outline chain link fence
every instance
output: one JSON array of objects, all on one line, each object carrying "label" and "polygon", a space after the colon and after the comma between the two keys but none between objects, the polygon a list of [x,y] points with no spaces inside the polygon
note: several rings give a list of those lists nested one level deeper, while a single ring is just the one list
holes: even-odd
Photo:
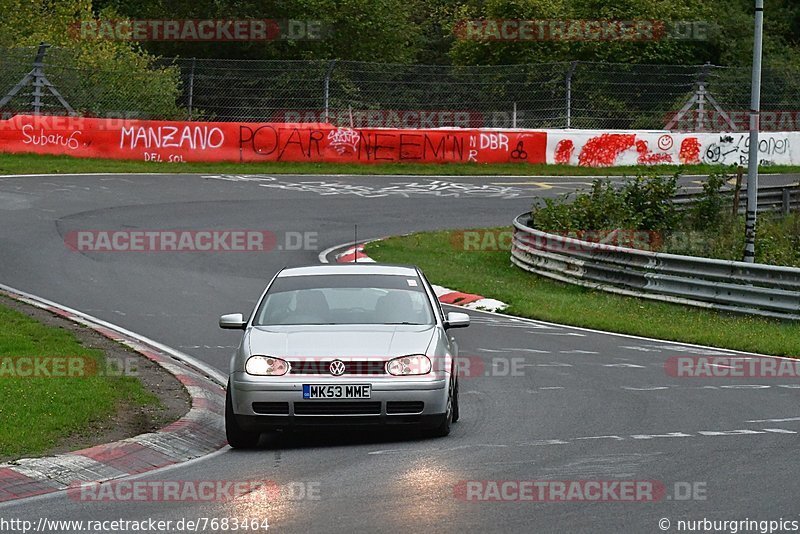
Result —
[{"label": "chain link fence", "polygon": [[[0,113],[5,117],[20,113],[62,114],[69,111],[50,89],[51,85],[77,115],[172,120],[330,122],[339,126],[370,127],[467,127],[628,129],[682,129],[729,130],[724,120],[698,122],[699,109],[724,117],[749,109],[750,71],[746,68],[626,64],[581,62],[485,66],[444,66],[389,64],[345,61],[258,61],[176,58],[91,65],[91,60],[70,49],[48,48],[40,64],[41,75],[20,86],[27,74],[34,73],[37,48],[0,49]],[[766,69],[763,78],[762,98],[764,110],[787,111],[800,109],[800,73]],[[672,121],[682,109],[682,121]]]}]

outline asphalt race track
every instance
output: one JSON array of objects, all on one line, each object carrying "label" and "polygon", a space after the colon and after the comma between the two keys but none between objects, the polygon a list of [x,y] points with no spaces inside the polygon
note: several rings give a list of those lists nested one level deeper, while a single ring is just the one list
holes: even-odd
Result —
[{"label": "asphalt race track", "polygon": [[[326,433],[274,438],[255,451],[224,450],[209,457],[143,476],[140,480],[265,480],[319,490],[314,499],[288,493],[222,502],[80,502],[60,493],[1,506],[0,516],[38,521],[41,517],[64,519],[133,520],[229,517],[268,518],[273,532],[660,532],[659,519],[668,518],[676,532],[678,520],[799,520],[797,462],[800,410],[797,379],[675,378],[664,371],[669,357],[726,353],[710,350],[471,312],[474,326],[458,333],[462,353],[486,370],[461,381],[462,416],[447,439],[427,439],[411,433]],[[220,313],[249,312],[268,279],[282,266],[316,263],[320,250],[352,240],[355,223],[361,240],[428,229],[507,225],[513,217],[528,208],[533,194],[557,195],[589,182],[580,178],[472,178],[304,176],[70,175],[0,178],[0,281],[114,323],[188,353],[224,371],[239,334],[216,328]],[[285,232],[317,232],[317,244],[307,250],[215,253],[74,252],[65,245],[65,236],[74,230],[203,229],[268,229],[282,242]],[[658,502],[474,502],[459,497],[463,481],[571,480],[659,481],[667,492]],[[506,373],[496,367],[514,359],[522,372]]]}]

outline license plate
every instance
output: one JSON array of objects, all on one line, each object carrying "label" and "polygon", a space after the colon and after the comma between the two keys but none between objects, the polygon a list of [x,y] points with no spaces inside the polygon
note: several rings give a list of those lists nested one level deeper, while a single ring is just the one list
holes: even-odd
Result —
[{"label": "license plate", "polygon": [[322,384],[303,384],[303,399],[369,399],[371,395],[371,384],[344,385]]}]

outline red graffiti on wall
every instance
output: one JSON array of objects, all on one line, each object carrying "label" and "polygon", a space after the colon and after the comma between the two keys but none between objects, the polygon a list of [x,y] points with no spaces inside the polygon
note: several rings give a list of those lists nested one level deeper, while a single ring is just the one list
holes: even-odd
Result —
[{"label": "red graffiti on wall", "polygon": [[695,137],[687,137],[682,141],[679,156],[680,160],[682,164],[700,164],[700,158],[701,146],[699,140]]},{"label": "red graffiti on wall", "polygon": [[636,143],[636,150],[639,155],[637,160],[638,164],[643,165],[665,164],[672,163],[672,156],[666,153],[654,153],[650,152],[647,141],[639,140]]},{"label": "red graffiti on wall", "polygon": [[558,142],[555,152],[555,164],[562,164],[566,165],[570,164],[570,161],[574,152],[574,142],[570,139],[563,139]]},{"label": "red graffiti on wall", "polygon": [[613,166],[619,155],[626,150],[630,149],[635,144],[635,134],[603,134],[599,136],[591,138],[584,146],[579,156],[578,161],[580,166],[598,167]]}]

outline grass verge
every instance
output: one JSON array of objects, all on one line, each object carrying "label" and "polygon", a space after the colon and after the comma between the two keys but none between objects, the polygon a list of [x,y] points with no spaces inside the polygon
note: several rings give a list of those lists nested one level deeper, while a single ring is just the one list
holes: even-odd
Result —
[{"label": "grass verge", "polygon": [[498,299],[509,304],[506,314],[601,330],[766,354],[800,357],[800,329],[794,324],[746,316],[736,316],[683,306],[615,295],[557,282],[525,272],[510,263],[508,251],[463,251],[453,245],[451,231],[417,233],[402,237],[395,237],[367,245],[366,252],[378,262],[418,264],[433,283]]},{"label": "grass verge", "polygon": [[[636,175],[643,172],[659,172],[671,175],[680,169],[685,174],[707,174],[711,172],[720,171],[723,167],[708,165],[684,166],[657,166],[651,167],[633,166],[606,168],[594,168],[557,165],[514,163],[502,164],[455,163],[430,164],[408,163],[364,164],[270,162],[258,163],[175,163],[73,158],[69,156],[56,156],[29,154],[0,154],[0,174],[54,174],[77,173],[155,173],[298,174],[325,174],[388,175],[399,174],[422,175],[514,175],[537,176],[619,176]],[[800,173],[800,166],[773,166],[760,168],[762,173]]]},{"label": "grass verge", "polygon": [[49,450],[68,437],[107,417],[113,416],[121,403],[138,406],[159,405],[159,399],[144,388],[136,377],[104,376],[113,373],[87,372],[85,376],[70,376],[53,366],[48,366],[56,376],[25,377],[20,374],[29,372],[30,367],[23,363],[22,357],[52,358],[69,356],[86,358],[86,369],[106,369],[105,356],[101,350],[85,348],[72,333],[61,328],[46,326],[20,312],[0,305],[0,399],[0,457],[15,457],[38,454]]}]

